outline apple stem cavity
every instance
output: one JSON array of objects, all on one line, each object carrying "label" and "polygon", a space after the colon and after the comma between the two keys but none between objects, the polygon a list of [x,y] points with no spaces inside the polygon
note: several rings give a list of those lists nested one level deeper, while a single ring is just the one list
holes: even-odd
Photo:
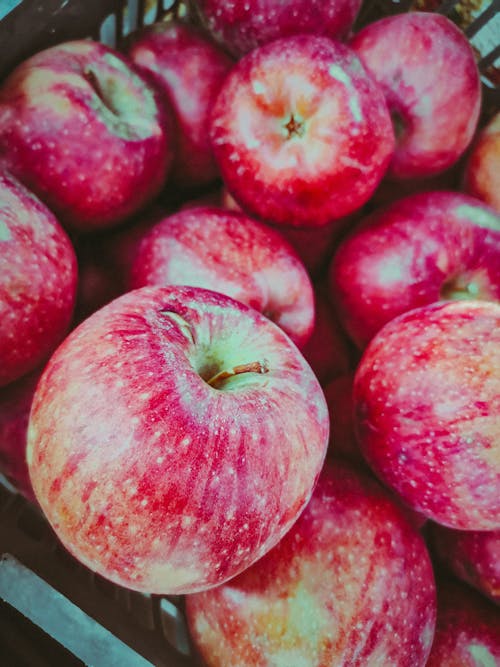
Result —
[{"label": "apple stem cavity", "polygon": [[269,369],[265,361],[255,361],[235,366],[230,370],[223,370],[218,372],[206,381],[211,386],[214,388],[220,388],[221,383],[232,377],[246,373],[254,373],[263,374],[267,373]]},{"label": "apple stem cavity", "polygon": [[95,72],[92,69],[88,68],[84,72],[84,78],[87,80],[91,87],[102,103],[113,115],[118,116],[121,114],[119,112],[113,104],[111,97],[107,95],[105,89],[102,84]]},{"label": "apple stem cavity", "polygon": [[486,287],[487,283],[483,285],[480,276],[467,273],[444,283],[441,289],[440,294],[441,299],[446,300],[474,299],[483,300],[490,300],[492,297]]}]

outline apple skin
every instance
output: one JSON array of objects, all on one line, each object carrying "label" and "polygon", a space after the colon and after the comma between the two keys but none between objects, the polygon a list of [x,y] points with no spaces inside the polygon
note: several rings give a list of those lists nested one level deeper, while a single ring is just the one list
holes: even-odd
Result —
[{"label": "apple skin", "polygon": [[354,226],[338,246],[329,266],[330,295],[340,321],[352,340],[362,349],[382,326],[401,313],[443,299],[457,299],[470,298],[500,301],[500,215],[481,201],[459,192],[436,191],[408,196],[379,209]]},{"label": "apple skin", "polygon": [[148,73],[167,97],[173,110],[176,125],[175,140],[175,154],[169,182],[171,186],[194,187],[208,184],[220,176],[213,156],[208,133],[209,118],[214,100],[227,73],[233,65],[233,60],[219,47],[204,35],[199,28],[181,21],[158,22],[133,34],[126,47],[126,54],[140,70]]},{"label": "apple skin", "polygon": [[[242,571],[276,544],[291,527],[309,499],[325,458],[329,432],[328,412],[320,385],[295,345],[279,327],[252,308],[218,293],[196,287],[145,287],[123,295],[89,317],[70,333],[48,362],[34,396],[29,423],[27,457],[31,481],[40,506],[65,547],[84,565],[117,584],[147,593],[174,594],[192,592],[217,585]],[[251,363],[253,371],[235,373],[226,380],[216,374]]]},{"label": "apple skin", "polygon": [[0,157],[10,171],[54,211],[61,223],[72,230],[90,231],[116,225],[141,208],[158,194],[164,184],[172,159],[172,145],[168,107],[147,81],[116,51],[93,40],[76,40],[54,46],[38,53],[21,63],[3,83],[0,89]]},{"label": "apple skin", "polygon": [[467,157],[464,170],[462,187],[464,191],[480,199],[500,213],[500,110],[492,117],[484,127],[480,129]]},{"label": "apple skin", "polygon": [[438,580],[437,592],[438,608],[435,636],[427,667],[495,667],[500,664],[500,610],[470,587],[450,579]]},{"label": "apple skin", "polygon": [[454,23],[441,14],[429,12],[405,12],[374,21],[360,30],[349,42],[363,62],[368,71],[382,88],[395,123],[396,133],[396,147],[388,174],[397,179],[426,177],[441,172],[456,162],[470,144],[478,124],[481,106],[481,82],[473,50],[467,38]]},{"label": "apple skin", "polygon": [[0,171],[0,387],[7,385],[33,370],[44,362],[65,336],[70,325],[76,298],[77,278],[77,263],[74,249],[69,237],[49,209],[11,175]]},{"label": "apple skin", "polygon": [[369,199],[386,171],[394,146],[394,135],[391,121],[381,89],[367,74],[353,50],[345,45],[320,36],[300,35],[280,39],[253,50],[236,63],[222,84],[213,109],[210,133],[212,144],[225,186],[236,201],[247,213],[273,224],[295,227],[319,227],[340,219],[359,208]]},{"label": "apple skin", "polygon": [[458,531],[429,521],[427,528],[428,539],[432,550],[443,567],[451,572],[461,580],[469,584],[498,605],[500,605],[500,530],[494,531]]},{"label": "apple skin", "polygon": [[147,232],[138,245],[130,270],[128,284],[130,289],[151,285],[187,285],[207,288],[226,294],[260,311],[282,328],[299,347],[303,347],[313,332],[315,317],[314,294],[310,278],[298,255],[278,232],[243,214],[208,206],[199,206],[186,209],[165,217],[159,221]]},{"label": "apple skin", "polygon": [[383,327],[369,343],[355,371],[353,395],[356,434],[363,455],[377,476],[411,508],[440,524],[460,530],[498,530],[500,526],[500,310],[500,304],[493,302],[466,300],[437,303],[414,309],[397,317]]},{"label": "apple skin", "polygon": [[[303,228],[278,226],[276,227],[284,237],[295,249],[312,278],[319,280],[326,269],[330,261],[339,238],[349,226],[353,224],[353,216],[347,216],[342,220],[337,220],[324,226]],[[224,186],[221,192],[219,203],[225,209],[242,212],[242,209]]]},{"label": "apple skin", "polygon": [[249,3],[245,0],[236,0],[230,3],[223,0],[191,0],[190,4],[211,36],[238,58],[259,46],[279,38],[305,33],[327,36],[336,39],[346,38],[359,11],[362,0],[259,0]]},{"label": "apple skin", "polygon": [[0,389],[0,471],[17,490],[32,503],[37,503],[31,484],[26,458],[27,436],[29,415],[33,397],[42,369],[36,369],[35,371]]},{"label": "apple skin", "polygon": [[401,509],[374,479],[344,462],[338,461],[333,465],[325,464],[312,498],[297,522],[273,550],[236,578],[218,587],[186,597],[186,613],[191,636],[197,650],[208,667],[259,667],[263,665],[305,667],[328,667],[381,666],[416,667],[425,665],[433,639],[436,611],[434,574],[425,543]]}]

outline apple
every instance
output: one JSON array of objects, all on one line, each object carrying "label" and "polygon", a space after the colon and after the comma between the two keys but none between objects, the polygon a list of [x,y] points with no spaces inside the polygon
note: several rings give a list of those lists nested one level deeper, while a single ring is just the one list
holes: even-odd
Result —
[{"label": "apple", "polygon": [[424,540],[408,519],[405,513],[372,478],[348,464],[338,461],[335,465],[325,464],[311,500],[295,524],[275,548],[243,573],[222,585],[186,597],[186,615],[194,646],[208,667],[260,667],[264,665],[304,667],[371,665],[407,667],[425,666],[433,638],[436,613],[434,574]]},{"label": "apple", "polygon": [[358,209],[369,199],[386,171],[394,146],[394,136],[391,121],[381,89],[366,72],[353,50],[343,44],[322,36],[301,35],[279,39],[255,49],[241,58],[231,70],[222,85],[213,108],[210,133],[212,144],[225,186],[243,210],[272,224],[311,228],[326,225]]},{"label": "apple", "polygon": [[305,33],[328,36],[337,39],[344,39],[349,33],[361,6],[361,0],[256,0],[250,3],[245,0],[234,0],[230,3],[223,0],[191,0],[190,4],[211,36],[238,58],[259,46],[279,38]]},{"label": "apple", "polygon": [[456,162],[470,144],[478,124],[481,105],[481,82],[472,46],[462,31],[450,20],[441,14],[429,12],[404,12],[372,22],[360,30],[349,42],[363,62],[368,71],[382,88],[395,125],[396,147],[389,169],[389,175],[398,179],[430,176],[445,170]]},{"label": "apple", "polygon": [[[347,216],[342,220],[336,220],[326,225],[319,227],[308,227],[304,228],[277,226],[276,227],[289,243],[293,246],[313,279],[320,279],[330,260],[337,242],[341,235],[349,225],[353,224],[352,216]],[[224,208],[242,212],[241,208],[224,186],[220,196],[220,205]]]},{"label": "apple", "polygon": [[492,531],[466,531],[454,530],[429,521],[428,529],[428,538],[432,549],[442,566],[462,580],[475,588],[494,602],[500,605],[500,530]]},{"label": "apple", "polygon": [[333,378],[348,373],[351,367],[351,351],[349,342],[340,325],[335,311],[332,307],[322,283],[316,283],[314,287],[315,317],[314,328],[309,339],[302,348],[302,353],[315,373],[322,385],[324,385]]},{"label": "apple", "polygon": [[0,170],[0,388],[32,371],[44,362],[61,341],[69,329],[76,297],[77,275],[77,264],[74,248],[68,236],[50,210],[34,195],[8,173]]},{"label": "apple", "polygon": [[176,124],[175,141],[175,154],[169,182],[171,186],[192,187],[208,184],[220,176],[212,152],[208,133],[209,118],[215,97],[227,73],[233,65],[233,60],[197,27],[184,21],[171,20],[144,27],[129,37],[125,51],[127,55],[140,70],[149,74],[167,97],[173,110]]},{"label": "apple", "polygon": [[363,348],[381,327],[396,316],[413,308],[444,299],[459,299],[468,298],[500,301],[500,215],[481,201],[459,192],[435,191],[405,197],[375,211],[352,228],[337,247],[329,267],[330,294],[343,327],[359,348]]},{"label": "apple", "polygon": [[452,580],[438,581],[437,593],[438,607],[435,636],[427,667],[495,667],[500,664],[500,610],[469,587]]},{"label": "apple", "polygon": [[29,475],[26,459],[27,435],[29,415],[32,401],[36,386],[43,369],[36,369],[35,371],[0,389],[0,471],[17,490],[32,503],[36,502]]},{"label": "apple", "polygon": [[138,244],[129,273],[128,287],[133,289],[149,285],[188,285],[208,288],[228,295],[260,311],[282,328],[298,346],[303,347],[312,334],[315,315],[313,286],[307,272],[295,251],[278,232],[243,214],[209,206],[198,206],[182,210],[159,220],[143,237]]},{"label": "apple", "polygon": [[34,55],[23,62],[9,75],[0,88],[0,158],[11,172],[53,210],[63,224],[72,230],[90,231],[116,225],[141,208],[158,194],[164,184],[172,160],[172,140],[167,107],[149,83],[115,50],[92,40],[76,40],[51,47]]},{"label": "apple", "polygon": [[462,187],[464,191],[482,200],[500,213],[500,110],[478,132],[470,152],[468,153],[464,170]]},{"label": "apple", "polygon": [[49,360],[35,392],[29,421],[27,457],[31,481],[40,506],[64,546],[83,564],[112,582],[143,593],[178,594],[210,588],[236,575],[273,547],[291,527],[310,498],[325,458],[329,432],[328,412],[320,385],[295,345],[279,327],[257,311],[225,295],[200,288],[181,286],[154,286],[130,291],[97,311],[73,330]]},{"label": "apple", "polygon": [[499,530],[500,521],[500,304],[495,302],[465,300],[439,302],[411,310],[387,323],[369,343],[356,369],[353,394],[356,433],[363,455],[377,476],[410,507],[438,523],[459,530]]}]

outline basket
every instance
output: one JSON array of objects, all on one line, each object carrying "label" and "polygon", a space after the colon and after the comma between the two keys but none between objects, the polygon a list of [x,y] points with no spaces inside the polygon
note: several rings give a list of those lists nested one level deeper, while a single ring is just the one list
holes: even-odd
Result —
[{"label": "basket", "polygon": [[[189,667],[195,665],[184,618],[182,597],[146,595],[122,588],[105,580],[76,561],[62,547],[43,516],[0,475],[0,663],[10,667],[27,667],[89,665],[102,667]],[[134,29],[161,19],[170,11],[187,11],[181,3],[170,0],[4,0],[0,5],[0,80],[20,61],[42,49],[65,40],[88,37],[119,47],[123,39]],[[358,17],[356,28],[383,16],[415,9],[440,12],[448,16],[463,29],[475,50],[482,81],[485,118],[500,108],[500,0],[365,0]]]}]

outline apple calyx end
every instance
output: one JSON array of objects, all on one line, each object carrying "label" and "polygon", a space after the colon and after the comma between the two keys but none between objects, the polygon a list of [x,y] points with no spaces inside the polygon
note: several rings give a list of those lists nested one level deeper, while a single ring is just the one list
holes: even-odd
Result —
[{"label": "apple calyx end", "polygon": [[256,361],[234,366],[231,370],[223,370],[217,373],[207,380],[206,381],[210,386],[217,389],[224,381],[232,377],[246,373],[253,373],[264,374],[270,371],[266,361]]},{"label": "apple calyx end", "polygon": [[289,119],[286,124],[283,125],[283,129],[285,130],[287,139],[290,139],[294,137],[302,137],[305,131],[304,122],[296,118],[292,111]]}]

